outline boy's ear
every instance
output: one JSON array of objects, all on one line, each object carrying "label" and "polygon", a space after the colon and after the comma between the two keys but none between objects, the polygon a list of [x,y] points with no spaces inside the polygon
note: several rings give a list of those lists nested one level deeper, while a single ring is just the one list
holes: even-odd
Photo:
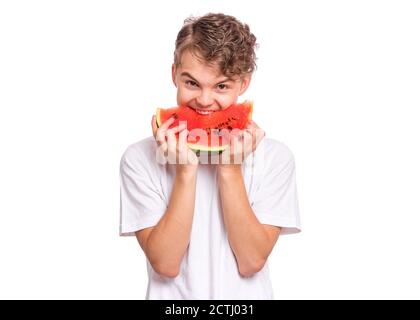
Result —
[{"label": "boy's ear", "polygon": [[239,94],[239,96],[243,94],[248,88],[250,84],[252,76],[252,74],[247,74],[241,78],[241,86]]},{"label": "boy's ear", "polygon": [[175,77],[176,73],[176,68],[174,62],[172,65],[172,80],[175,86],[176,87],[177,87],[175,79],[176,75]]}]

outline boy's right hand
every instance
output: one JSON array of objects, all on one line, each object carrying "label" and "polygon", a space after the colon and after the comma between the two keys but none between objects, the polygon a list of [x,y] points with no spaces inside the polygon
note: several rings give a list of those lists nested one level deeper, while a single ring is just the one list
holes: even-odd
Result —
[{"label": "boy's right hand", "polygon": [[[185,124],[181,124],[175,127],[168,129],[173,122],[175,118],[171,117],[158,128],[155,115],[152,118],[152,126],[153,134],[157,143],[158,147],[156,156],[156,160],[161,164],[169,163],[170,164],[176,164],[177,172],[184,171],[194,170],[197,168],[199,161],[195,153],[188,147],[187,143],[188,131]],[[178,139],[176,137],[176,133],[180,133]]]}]

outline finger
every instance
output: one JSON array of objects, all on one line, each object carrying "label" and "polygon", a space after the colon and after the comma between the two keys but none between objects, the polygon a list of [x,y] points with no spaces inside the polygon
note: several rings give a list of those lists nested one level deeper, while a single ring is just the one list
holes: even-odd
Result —
[{"label": "finger", "polygon": [[250,124],[251,125],[249,125],[243,130],[248,132],[251,133],[256,130],[256,126],[255,128],[254,126]]},{"label": "finger", "polygon": [[253,130],[251,138],[252,142],[252,151],[255,151],[257,146],[257,131],[259,130]]},{"label": "finger", "polygon": [[234,153],[242,153],[243,149],[245,136],[244,137],[244,132],[237,136],[233,136],[232,139],[231,145]]},{"label": "finger", "polygon": [[187,138],[188,132],[185,128],[184,130],[180,131],[179,135],[178,144],[178,150],[177,154],[179,155],[179,159],[176,160],[179,161],[180,164],[187,164],[188,162],[188,160],[187,155],[188,155],[187,150]]},{"label": "finger", "polygon": [[255,121],[251,120],[251,124],[252,123],[254,127],[259,128],[260,128]]},{"label": "finger", "polygon": [[179,144],[181,144],[186,145],[187,144],[188,130],[184,129],[182,129],[179,134]]},{"label": "finger", "polygon": [[172,129],[168,129],[165,131],[172,133],[170,134],[175,134],[185,129],[186,129],[186,125],[183,123],[179,124],[181,125],[171,128]]},{"label": "finger", "polygon": [[245,132],[244,130],[244,149],[248,152],[252,151],[254,147],[254,141],[253,137],[254,137],[253,133],[250,131],[246,130]]},{"label": "finger", "polygon": [[253,128],[245,130],[244,135],[247,145],[246,150],[254,150],[256,144],[255,133],[256,132],[255,128]]},{"label": "finger", "polygon": [[253,135],[253,149],[251,150],[255,151],[258,145],[265,136],[265,131],[259,127],[255,124],[256,126],[251,129],[251,127],[245,130]]},{"label": "finger", "polygon": [[230,134],[231,137],[238,137],[242,134],[242,130],[235,128],[231,130],[229,134]]},{"label": "finger", "polygon": [[176,141],[175,130],[170,129],[166,131],[165,132],[165,136],[167,139],[168,144],[169,148],[173,147],[174,144],[176,147]]},{"label": "finger", "polygon": [[163,130],[167,130],[170,126],[175,120],[175,119],[176,118],[172,117],[170,118],[163,123],[159,128],[161,128]]},{"label": "finger", "polygon": [[265,131],[260,128],[256,130],[256,136],[257,146],[265,136],[266,135]]},{"label": "finger", "polygon": [[157,147],[155,158],[156,156],[156,160],[159,164],[163,164],[162,165],[167,163],[166,148],[165,149],[166,144],[162,144]]},{"label": "finger", "polygon": [[177,163],[176,155],[177,143],[176,137],[174,131],[171,129],[165,131],[165,135],[167,142],[168,157],[168,161],[170,164],[174,164]]},{"label": "finger", "polygon": [[157,125],[156,118],[157,117],[153,116],[152,121],[152,126],[155,131],[154,132],[155,140],[157,141],[158,145],[160,145],[166,142],[166,131],[169,127],[174,121],[175,119],[172,117],[170,118],[166,121],[159,127]]},{"label": "finger", "polygon": [[178,141],[178,151],[185,154],[187,146],[187,142],[188,130],[185,129],[180,131]]},{"label": "finger", "polygon": [[170,129],[167,129],[165,130],[162,125],[157,131],[157,133],[156,140],[159,142],[157,143],[162,143],[166,141],[166,139],[169,135],[174,136],[175,136],[175,134],[182,130],[184,130],[186,125],[181,123],[179,126],[174,127]]},{"label": "finger", "polygon": [[233,162],[234,164],[238,164],[242,163],[243,157],[243,148],[242,143],[240,140],[239,136],[234,136],[232,137],[231,146],[232,150],[231,151],[231,155],[233,155]]},{"label": "finger", "polygon": [[231,137],[231,143],[232,145],[238,141],[238,134],[233,134]]},{"label": "finger", "polygon": [[246,128],[248,129],[259,128],[259,126],[252,120],[251,119]]},{"label": "finger", "polygon": [[158,144],[159,145],[163,143],[165,143],[166,139],[165,136],[166,134],[164,129],[163,131],[160,127],[159,130],[158,128],[156,132],[156,136],[155,138]]}]

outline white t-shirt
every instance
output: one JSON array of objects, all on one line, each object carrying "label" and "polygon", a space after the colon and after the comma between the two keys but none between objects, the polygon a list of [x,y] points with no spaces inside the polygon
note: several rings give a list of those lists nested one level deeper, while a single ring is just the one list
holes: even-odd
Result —
[{"label": "white t-shirt", "polygon": [[[239,274],[234,254],[229,244],[224,225],[217,183],[217,175],[216,165],[200,163],[197,175],[195,207],[190,242],[181,263],[179,276],[172,278],[167,278],[156,273],[147,260],[149,280],[146,299],[273,299],[272,287],[269,275],[268,263],[257,273],[250,277],[244,277]],[[300,224],[295,175],[295,164],[292,152],[282,143],[272,139],[264,138],[254,153],[250,155],[241,166],[249,202],[260,223],[282,227],[281,234],[295,233],[300,231]],[[175,175],[175,165],[159,165],[156,160],[156,143],[151,136],[128,147],[121,160],[121,209],[120,236],[134,235],[135,231],[156,225],[166,210],[170,197]]]}]

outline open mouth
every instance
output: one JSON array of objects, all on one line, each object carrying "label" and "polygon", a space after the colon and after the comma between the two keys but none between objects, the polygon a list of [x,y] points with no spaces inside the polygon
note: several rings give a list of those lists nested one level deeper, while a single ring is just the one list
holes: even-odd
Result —
[{"label": "open mouth", "polygon": [[190,106],[187,106],[193,110],[197,113],[201,115],[209,115],[216,111],[217,110],[204,110],[196,108],[194,108]]},{"label": "open mouth", "polygon": [[205,110],[195,109],[196,112],[201,115],[208,115],[214,112],[215,111]]}]

